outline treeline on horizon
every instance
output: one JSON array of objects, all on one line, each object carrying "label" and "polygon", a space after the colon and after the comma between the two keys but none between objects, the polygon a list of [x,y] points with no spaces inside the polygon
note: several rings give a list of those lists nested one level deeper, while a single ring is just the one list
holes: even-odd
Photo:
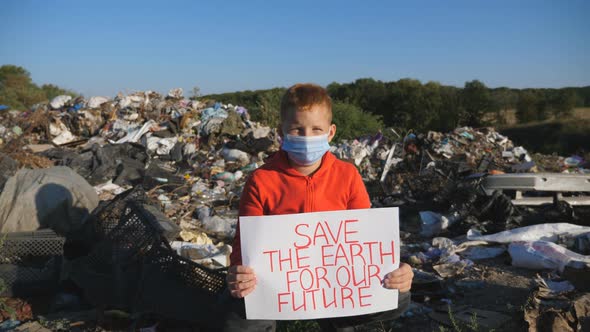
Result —
[{"label": "treeline on horizon", "polygon": [[[385,82],[364,77],[351,83],[331,83],[326,87],[333,100],[334,123],[338,126],[336,139],[345,138],[353,138],[376,132],[386,127],[398,128],[402,131],[413,130],[422,132],[432,130],[447,132],[459,126],[504,126],[507,110],[516,110],[515,114],[519,123],[527,123],[551,118],[566,119],[572,115],[574,107],[590,107],[590,86],[582,87],[522,89],[506,88],[489,88],[483,83],[477,80],[466,82],[463,88],[445,85],[435,82],[422,83],[418,80],[408,78],[390,82]],[[13,65],[1,65],[0,70],[0,105],[6,105],[13,109],[26,110],[38,103],[47,102],[59,95],[79,96],[76,92],[64,89],[52,84],[36,85],[32,80],[29,72],[22,67]],[[278,126],[280,100],[286,89],[281,87],[263,90],[245,91],[197,96],[202,101],[212,100],[244,106],[248,109],[252,119],[274,127]],[[587,120],[579,123],[575,131],[587,131]],[[192,92],[198,94],[198,87]]]},{"label": "treeline on horizon", "polygon": [[44,84],[39,86],[32,81],[30,74],[25,68],[13,65],[2,65],[0,68],[0,105],[4,105],[8,106],[12,109],[23,110],[28,109],[38,103],[49,101],[55,97],[61,95],[69,95],[73,97],[78,95],[77,93],[64,89],[52,84]]},{"label": "treeline on horizon", "polygon": [[[590,107],[590,86],[583,87],[514,89],[505,87],[489,88],[478,80],[469,81],[461,88],[441,84],[437,82],[422,83],[418,80],[406,78],[391,82],[385,82],[369,78],[363,78],[350,83],[331,83],[326,87],[333,101],[334,120],[342,137],[355,137],[368,131],[375,131],[383,127],[392,127],[422,131],[427,130],[448,131],[460,126],[480,127],[489,125],[500,126],[505,125],[505,113],[509,110],[516,110],[515,114],[519,123],[547,120],[551,117],[563,119],[572,116],[575,107]],[[280,100],[286,88],[274,88],[265,90],[247,91],[205,95],[200,98],[245,106],[250,112],[253,120],[277,126]]]}]

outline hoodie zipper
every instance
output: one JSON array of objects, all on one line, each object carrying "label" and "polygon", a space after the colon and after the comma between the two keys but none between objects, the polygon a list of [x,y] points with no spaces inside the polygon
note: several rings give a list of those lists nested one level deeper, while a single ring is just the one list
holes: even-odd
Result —
[{"label": "hoodie zipper", "polygon": [[305,210],[306,208],[305,212],[312,212],[313,210],[313,187],[312,178],[310,177],[306,177],[306,184],[307,200]]}]

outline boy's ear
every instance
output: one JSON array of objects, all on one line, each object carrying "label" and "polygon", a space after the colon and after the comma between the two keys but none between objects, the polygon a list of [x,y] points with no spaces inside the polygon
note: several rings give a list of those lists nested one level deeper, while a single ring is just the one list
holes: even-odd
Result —
[{"label": "boy's ear", "polygon": [[332,142],[331,141],[335,135],[336,131],[336,126],[335,124],[331,124],[330,126],[330,130],[328,136],[328,142]]},{"label": "boy's ear", "polygon": [[277,128],[277,132],[279,136],[281,139],[284,138],[282,127],[282,126],[279,125]]}]

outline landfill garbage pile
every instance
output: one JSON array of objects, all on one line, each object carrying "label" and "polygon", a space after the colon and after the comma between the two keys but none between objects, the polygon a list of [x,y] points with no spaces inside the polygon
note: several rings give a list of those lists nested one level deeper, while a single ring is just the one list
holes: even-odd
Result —
[{"label": "landfill garbage pile", "polygon": [[166,97],[150,91],[118,96],[112,100],[104,97],[93,97],[88,100],[59,96],[47,104],[36,105],[32,110],[24,112],[11,111],[2,115],[2,148],[6,156],[0,165],[8,171],[2,173],[6,178],[14,174],[18,163],[29,167],[68,166],[84,178],[97,190],[102,200],[109,199],[131,187],[141,184],[161,207],[166,215],[183,227],[183,239],[205,239],[205,234],[194,232],[198,227],[221,239],[232,240],[236,218],[235,207],[246,175],[263,163],[264,158],[278,149],[276,130],[249,120],[248,111],[242,107],[217,103],[206,104],[183,98],[181,89],[173,89]]},{"label": "landfill garbage pile", "polygon": [[[173,89],[166,96],[150,91],[118,95],[114,98],[94,97],[88,99],[59,96],[48,103],[36,105],[28,111],[0,111],[0,192],[20,168],[49,169],[55,165],[71,168],[92,186],[101,201],[97,210],[118,201],[138,188],[145,190],[145,198],[137,199],[147,211],[177,228],[170,228],[164,247],[168,258],[171,252],[208,269],[222,269],[228,266],[238,215],[239,197],[248,174],[263,164],[266,158],[279,149],[280,140],[275,129],[250,120],[248,110],[239,106],[185,99],[181,89]],[[588,176],[590,172],[589,156],[569,156],[531,154],[492,128],[475,129],[464,126],[448,133],[437,132],[400,134],[391,130],[356,139],[339,141],[330,149],[337,157],[355,164],[363,177],[374,207],[399,206],[401,215],[402,260],[414,266],[416,276],[413,288],[415,304],[403,319],[428,315],[438,322],[436,305],[461,302],[459,294],[480,291],[486,283],[475,276],[483,273],[481,262],[511,259],[511,267],[532,270],[551,269],[574,285],[570,298],[582,296],[588,283],[579,274],[590,266],[590,208],[586,205],[573,205],[563,200],[534,206],[515,205],[513,192],[486,189],[486,177],[509,173],[535,173],[554,172]],[[77,262],[98,249],[79,242],[82,236],[70,242],[63,254]],[[486,326],[496,328],[509,316],[514,316],[512,309],[504,315],[485,313],[498,319]],[[576,190],[563,194],[569,198],[585,198],[589,192]],[[551,310],[537,308],[527,311],[526,321],[533,325],[532,312],[540,314]],[[130,310],[134,299],[118,298]],[[547,234],[546,225],[558,225]],[[93,238],[96,243],[105,242],[104,238]],[[530,234],[520,238],[513,235]]]}]

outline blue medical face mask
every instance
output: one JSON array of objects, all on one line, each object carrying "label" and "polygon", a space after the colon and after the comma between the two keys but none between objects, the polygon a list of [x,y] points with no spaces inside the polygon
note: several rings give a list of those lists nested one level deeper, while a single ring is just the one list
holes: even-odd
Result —
[{"label": "blue medical face mask", "polygon": [[316,136],[302,136],[286,135],[282,145],[282,149],[287,152],[290,159],[296,163],[303,166],[308,166],[313,164],[322,158],[325,153],[330,149],[328,142],[328,134]]}]

